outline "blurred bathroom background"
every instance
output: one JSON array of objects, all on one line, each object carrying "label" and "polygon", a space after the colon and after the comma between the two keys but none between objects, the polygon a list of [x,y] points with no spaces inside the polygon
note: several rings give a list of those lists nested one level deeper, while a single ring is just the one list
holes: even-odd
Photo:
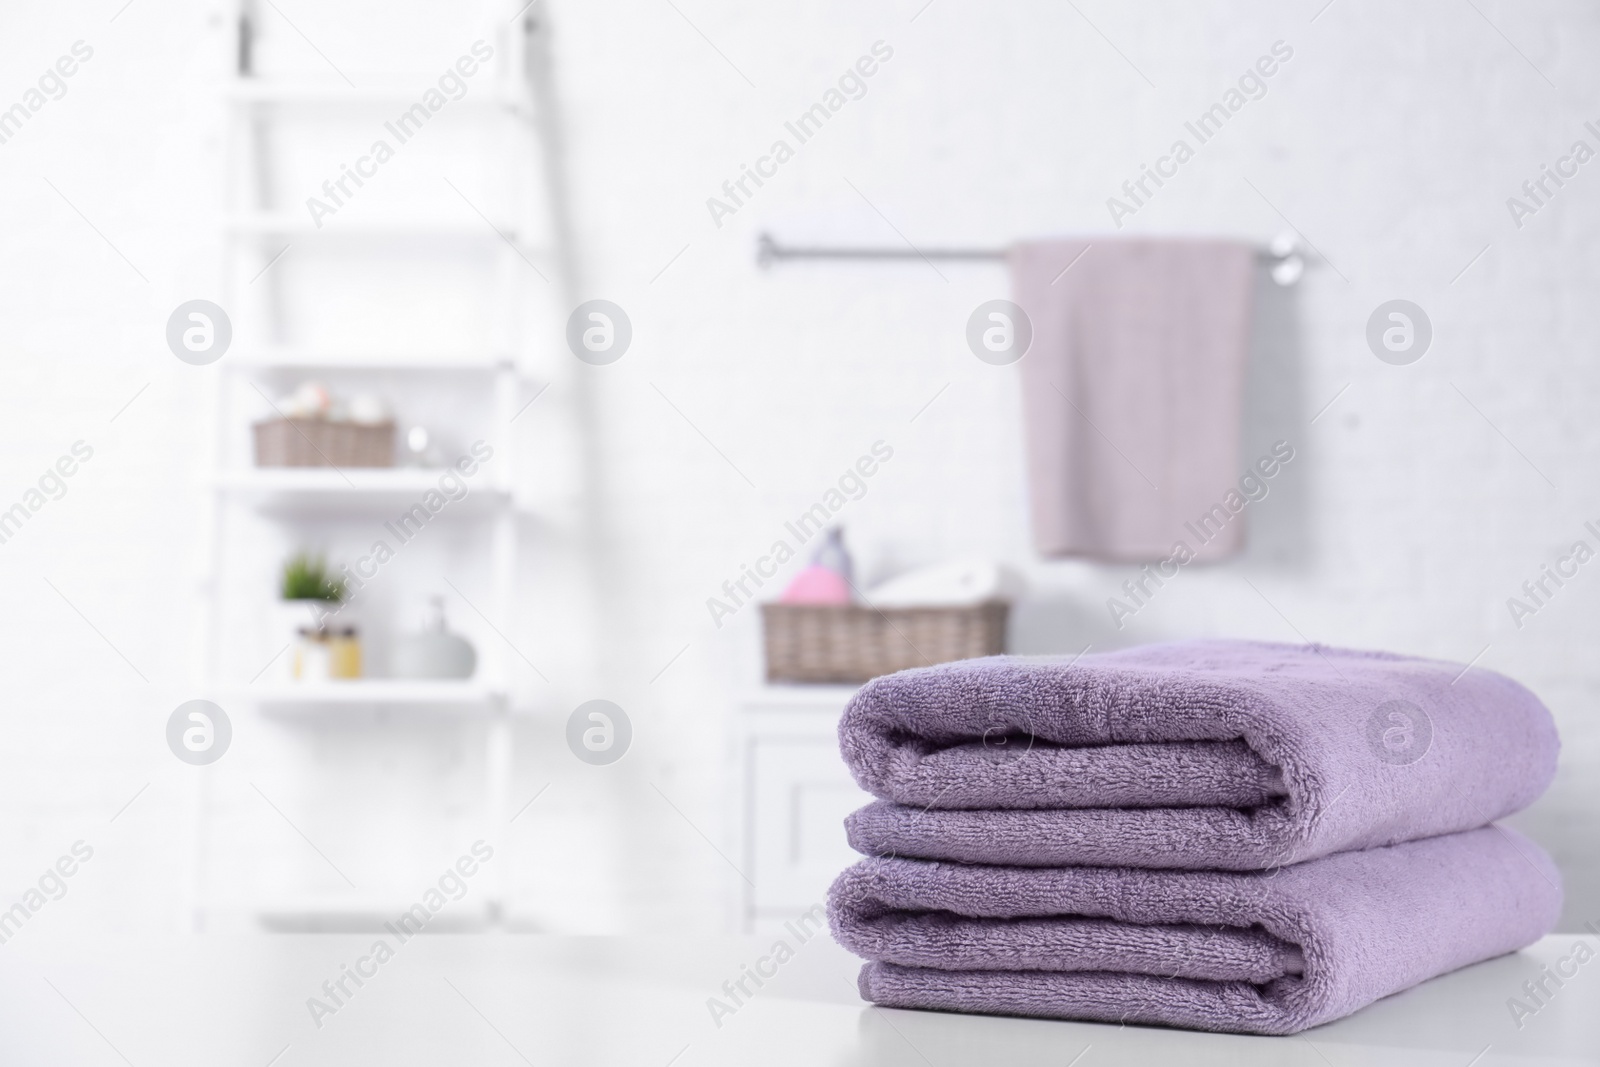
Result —
[{"label": "blurred bathroom background", "polygon": [[[76,839],[92,843],[96,873],[33,922],[103,930],[349,929],[410,899],[479,836],[495,842],[497,867],[454,915],[461,926],[582,933],[749,930],[803,911],[849,858],[838,820],[861,801],[833,750],[832,725],[849,687],[767,682],[761,610],[809,560],[810,544],[757,587],[744,575],[830,490],[861,588],[949,560],[992,560],[1017,576],[1006,650],[1067,655],[1197,635],[1319,642],[1470,661],[1517,677],[1552,706],[1565,742],[1557,785],[1516,820],[1551,851],[1567,876],[1569,930],[1600,910],[1600,856],[1591,827],[1600,779],[1599,565],[1528,601],[1525,591],[1596,522],[1598,187],[1589,167],[1524,192],[1591,132],[1600,13],[1583,2],[1009,3],[574,3],[69,0],[0,13],[0,131],[6,238],[0,252],[5,388],[0,394],[0,508],[27,507],[0,547],[7,724],[0,750],[0,892],[14,900]],[[1191,566],[1129,618],[1107,610],[1138,566],[1040,557],[1031,539],[1019,368],[975,359],[966,332],[974,308],[1010,294],[1002,260],[924,258],[919,249],[1003,249],[1022,238],[1112,236],[1291,238],[1304,275],[1279,286],[1260,265],[1238,446],[1245,464],[1289,441],[1296,455],[1248,510],[1248,546],[1229,561]],[[263,466],[256,424],[336,414],[354,437],[374,426],[386,470],[304,474]],[[360,663],[278,612],[286,562],[364,583],[333,625],[353,630]],[[1124,191],[1267,54],[1282,62],[1164,184]],[[175,707],[198,698],[225,708],[232,733],[225,756],[200,768],[175,759],[164,732]],[[1377,359],[1366,338],[1373,309],[1400,298],[1427,310],[1432,344],[1407,366]],[[232,322],[230,351],[204,366],[174,358],[168,319],[190,300],[215,301]],[[573,710],[599,699],[621,708],[630,734],[621,759],[591,762],[568,739]],[[631,333],[619,358],[579,359],[568,345],[568,316],[594,299]],[[789,245],[892,248],[900,259],[761,262],[762,234]],[[387,126],[435,87],[441,100],[399,138]],[[443,502],[402,531],[386,528],[435,489]],[[790,131],[820,101],[829,117]],[[840,478],[874,455],[871,477]]]}]

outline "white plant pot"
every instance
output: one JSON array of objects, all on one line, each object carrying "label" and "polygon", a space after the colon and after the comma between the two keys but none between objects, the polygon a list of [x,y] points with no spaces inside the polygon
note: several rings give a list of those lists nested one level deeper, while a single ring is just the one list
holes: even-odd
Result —
[{"label": "white plant pot", "polygon": [[[288,645],[275,662],[272,673],[286,682],[312,680],[305,677],[295,678],[295,649],[300,640],[299,633],[302,629],[315,628],[323,623],[329,608],[338,606],[319,600],[276,600],[272,605],[268,631],[269,655],[277,653]],[[331,619],[338,619],[348,612],[348,606],[345,610]]]}]

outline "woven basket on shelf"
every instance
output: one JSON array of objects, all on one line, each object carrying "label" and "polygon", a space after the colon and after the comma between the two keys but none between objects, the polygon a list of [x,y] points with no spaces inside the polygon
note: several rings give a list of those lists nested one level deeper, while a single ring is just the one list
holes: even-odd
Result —
[{"label": "woven basket on shelf", "polygon": [[253,425],[255,461],[258,467],[390,467],[394,465],[394,423],[362,424],[316,418],[269,419]]},{"label": "woven basket on shelf", "polygon": [[767,680],[775,682],[858,683],[902,669],[1002,653],[1009,605],[1000,601],[965,606],[873,609],[869,607],[771,603],[762,605]]}]

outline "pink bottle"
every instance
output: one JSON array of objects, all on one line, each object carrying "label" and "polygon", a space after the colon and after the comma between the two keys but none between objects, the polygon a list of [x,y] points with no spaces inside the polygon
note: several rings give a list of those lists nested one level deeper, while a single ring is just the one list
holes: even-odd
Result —
[{"label": "pink bottle", "polygon": [[813,556],[812,562],[795,576],[781,594],[780,603],[849,605],[853,600],[851,560],[842,540],[842,530],[836,526],[827,532],[826,539]]}]

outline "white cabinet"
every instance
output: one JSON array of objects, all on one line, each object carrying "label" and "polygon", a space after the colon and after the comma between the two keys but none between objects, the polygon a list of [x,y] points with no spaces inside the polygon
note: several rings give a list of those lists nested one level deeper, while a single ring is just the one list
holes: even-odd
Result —
[{"label": "white cabinet", "polygon": [[739,710],[740,755],[743,784],[743,867],[753,885],[745,885],[741,922],[746,931],[790,919],[825,901],[827,889],[836,876],[859,858],[846,843],[843,818],[873,799],[856,785],[838,752],[837,731],[840,715],[855,688],[834,686],[770,686],[744,699]]}]

